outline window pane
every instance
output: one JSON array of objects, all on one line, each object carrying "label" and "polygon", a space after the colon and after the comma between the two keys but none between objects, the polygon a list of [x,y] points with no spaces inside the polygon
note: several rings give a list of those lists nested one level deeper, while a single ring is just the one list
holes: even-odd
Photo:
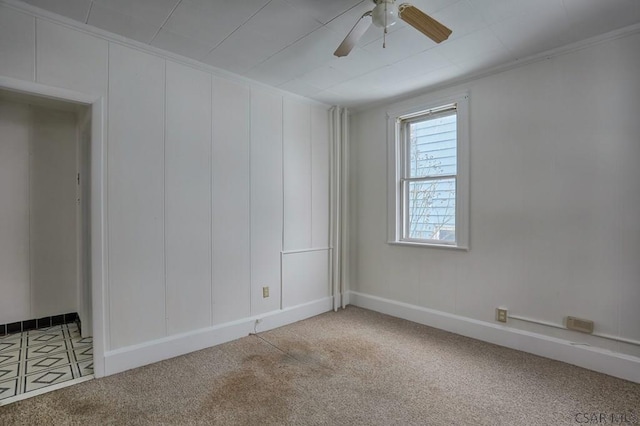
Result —
[{"label": "window pane", "polygon": [[446,242],[455,242],[455,214],[456,178],[451,178],[421,182],[408,182],[407,238],[413,239],[436,240]]},{"label": "window pane", "polygon": [[409,123],[408,128],[409,168],[409,177],[421,177],[451,175],[455,175],[457,170],[457,152],[456,148],[457,138],[456,114],[437,117]]}]

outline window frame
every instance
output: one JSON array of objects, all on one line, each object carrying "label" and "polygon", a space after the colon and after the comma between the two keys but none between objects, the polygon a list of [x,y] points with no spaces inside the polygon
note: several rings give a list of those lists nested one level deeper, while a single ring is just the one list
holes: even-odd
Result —
[{"label": "window frame", "polygon": [[[390,109],[387,114],[388,175],[388,244],[411,246],[443,248],[469,250],[469,93],[462,93],[453,96],[425,101],[417,101],[411,105]],[[403,195],[406,179],[404,175],[409,159],[406,140],[404,136],[403,123],[425,115],[431,111],[435,115],[447,107],[455,104],[457,137],[456,150],[456,174],[439,176],[427,180],[441,180],[447,177],[456,177],[456,199],[455,224],[456,242],[405,238],[404,235],[408,218],[408,208],[405,204],[409,199]]]}]

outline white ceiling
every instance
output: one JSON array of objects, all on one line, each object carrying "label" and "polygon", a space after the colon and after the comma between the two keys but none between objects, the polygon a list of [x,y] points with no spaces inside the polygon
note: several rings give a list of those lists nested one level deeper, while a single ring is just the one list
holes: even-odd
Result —
[{"label": "white ceiling", "polygon": [[333,52],[361,15],[375,5],[369,0],[25,0],[30,4],[93,26],[218,67],[273,86],[330,104],[357,106],[440,84],[574,42],[640,22],[640,0],[409,0],[416,6],[453,30],[450,38],[439,46],[400,20],[387,36],[387,48],[382,49],[382,31],[372,25],[348,57],[334,58]]}]

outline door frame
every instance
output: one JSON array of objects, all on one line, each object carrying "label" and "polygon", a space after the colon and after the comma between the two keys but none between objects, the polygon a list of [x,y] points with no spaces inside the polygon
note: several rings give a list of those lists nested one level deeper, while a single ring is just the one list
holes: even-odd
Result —
[{"label": "door frame", "polygon": [[91,238],[90,256],[91,260],[91,286],[92,296],[91,315],[93,324],[93,346],[94,376],[97,378],[105,376],[105,355],[107,327],[105,303],[106,281],[106,212],[105,143],[105,101],[104,96],[96,96],[28,81],[21,80],[0,76],[0,89],[46,98],[55,99],[67,102],[79,104],[91,107],[91,146],[90,161],[91,185],[90,190],[91,202],[89,215],[91,222],[90,234]]}]

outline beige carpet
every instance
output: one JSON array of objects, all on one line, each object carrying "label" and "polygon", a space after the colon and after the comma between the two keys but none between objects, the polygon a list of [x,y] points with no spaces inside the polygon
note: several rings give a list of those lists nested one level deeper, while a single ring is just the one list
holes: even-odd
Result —
[{"label": "beige carpet", "polygon": [[350,306],[346,311],[326,314],[288,326],[113,376],[80,384],[0,408],[0,425],[102,425],[106,424],[141,425],[237,424],[242,425],[282,424],[349,425],[576,425],[585,422],[584,414],[605,414],[607,423],[626,415],[627,424],[640,424],[640,385],[558,362],[481,342]]}]

